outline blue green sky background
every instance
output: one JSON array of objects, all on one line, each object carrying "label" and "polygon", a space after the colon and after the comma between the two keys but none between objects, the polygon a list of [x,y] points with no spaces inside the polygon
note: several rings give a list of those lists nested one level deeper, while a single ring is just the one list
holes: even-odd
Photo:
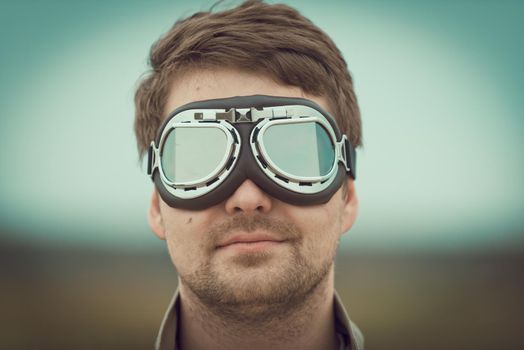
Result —
[{"label": "blue green sky background", "polygon": [[[352,73],[363,116],[364,146],[359,152],[357,189],[361,207],[357,224],[342,240],[345,249],[366,251],[372,249],[461,250],[524,247],[524,112],[524,1],[456,1],[287,1],[327,32],[340,47]],[[146,212],[152,185],[139,168],[132,126],[134,109],[132,100],[137,81],[146,70],[149,47],[177,19],[211,7],[213,1],[54,1],[0,1],[0,164],[0,232],[11,239],[50,245],[71,244],[147,249],[162,246],[147,227]]]}]

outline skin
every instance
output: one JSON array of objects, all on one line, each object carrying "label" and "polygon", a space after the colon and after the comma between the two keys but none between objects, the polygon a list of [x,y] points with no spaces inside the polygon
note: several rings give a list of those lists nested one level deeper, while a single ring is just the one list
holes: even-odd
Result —
[{"label": "skin", "polygon": [[[268,195],[248,179],[224,202],[204,210],[194,211],[172,208],[165,204],[155,190],[152,194],[148,218],[153,232],[161,239],[166,240],[171,258],[178,272],[181,308],[178,344],[183,350],[202,349],[338,349],[338,342],[334,327],[333,297],[334,291],[334,267],[333,262],[341,235],[350,229],[354,222],[358,211],[358,200],[352,180],[348,176],[347,193],[341,189],[325,204],[310,206],[293,206]],[[164,112],[165,116],[180,105],[199,100],[258,94],[308,98],[329,111],[329,107],[324,97],[306,95],[300,88],[282,85],[259,74],[227,69],[190,70],[173,82]],[[221,243],[238,234],[243,235],[269,235],[278,241],[251,250],[236,246],[220,247]]]}]

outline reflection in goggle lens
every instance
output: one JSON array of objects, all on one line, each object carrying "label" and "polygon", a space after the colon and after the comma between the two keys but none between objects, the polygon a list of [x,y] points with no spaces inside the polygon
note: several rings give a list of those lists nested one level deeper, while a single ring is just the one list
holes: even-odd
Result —
[{"label": "reflection in goggle lens", "polygon": [[214,170],[219,166],[227,151],[227,138],[225,133],[220,129],[212,127],[200,127],[196,128],[188,127],[189,128],[181,127],[172,130],[167,136],[160,156],[161,160],[161,164],[164,174],[169,181],[176,183],[186,183],[209,177]]},{"label": "reflection in goggle lens", "polygon": [[313,122],[303,122],[305,123],[282,124],[276,124],[268,127],[263,135],[263,144],[270,159],[282,170],[294,176],[307,177],[317,177],[327,175],[333,167],[335,156],[334,146],[328,133],[320,124]]}]

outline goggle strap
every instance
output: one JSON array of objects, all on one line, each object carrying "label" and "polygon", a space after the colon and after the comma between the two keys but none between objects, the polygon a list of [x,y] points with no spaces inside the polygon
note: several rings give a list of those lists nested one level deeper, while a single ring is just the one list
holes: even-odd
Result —
[{"label": "goggle strap", "polygon": [[148,176],[150,176],[152,180],[153,178],[153,171],[158,167],[156,153],[157,155],[157,152],[154,141],[152,141],[148,149],[148,153],[147,172]]},{"label": "goggle strap", "polygon": [[356,179],[356,150],[351,144],[345,134],[343,138],[344,144],[345,155],[344,153],[345,160],[345,164],[346,170],[350,175],[353,179]]}]

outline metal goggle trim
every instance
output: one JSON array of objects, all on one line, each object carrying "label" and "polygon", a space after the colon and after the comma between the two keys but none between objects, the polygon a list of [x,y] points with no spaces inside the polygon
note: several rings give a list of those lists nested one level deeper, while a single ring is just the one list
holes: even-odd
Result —
[{"label": "metal goggle trim", "polygon": [[[323,190],[329,186],[335,178],[338,168],[338,163],[342,161],[347,171],[349,171],[345,157],[345,141],[347,138],[344,134],[340,141],[337,141],[335,133],[332,127],[323,115],[314,109],[306,106],[286,106],[286,117],[275,119],[264,119],[254,128],[250,140],[250,144],[252,152],[259,166],[266,175],[281,186],[298,193],[317,193]],[[264,142],[264,135],[267,129],[274,125],[291,124],[298,124],[301,123],[317,123],[322,126],[327,133],[332,143],[335,152],[333,161],[327,174],[320,176],[313,176],[309,177],[296,175],[288,173],[275,163],[268,154]],[[256,134],[256,138],[252,136]]]},{"label": "metal goggle trim", "polygon": [[[183,111],[173,116],[163,128],[158,148],[153,140],[150,146],[148,157],[148,175],[153,178],[154,170],[158,169],[162,181],[169,192],[176,197],[183,199],[192,199],[204,195],[220,185],[234,169],[243,142],[249,142],[252,154],[261,170],[277,184],[282,187],[298,193],[309,194],[321,192],[325,189],[335,180],[339,161],[343,164],[347,172],[351,172],[346,148],[348,143],[346,135],[342,135],[341,140],[337,141],[335,131],[324,115],[315,109],[305,105],[286,105],[260,108],[232,108],[227,111],[223,109],[191,109]],[[310,177],[293,175],[283,170],[271,159],[264,144],[264,135],[268,128],[275,125],[300,123],[317,123],[323,127],[327,133],[334,148],[334,159],[328,174]],[[219,128],[226,136],[226,152],[216,168],[206,176],[189,182],[177,183],[169,180],[164,171],[160,159],[166,139],[172,130],[178,128],[202,128]],[[242,140],[234,125],[240,123],[251,123],[256,124],[250,134],[249,140]]]}]

